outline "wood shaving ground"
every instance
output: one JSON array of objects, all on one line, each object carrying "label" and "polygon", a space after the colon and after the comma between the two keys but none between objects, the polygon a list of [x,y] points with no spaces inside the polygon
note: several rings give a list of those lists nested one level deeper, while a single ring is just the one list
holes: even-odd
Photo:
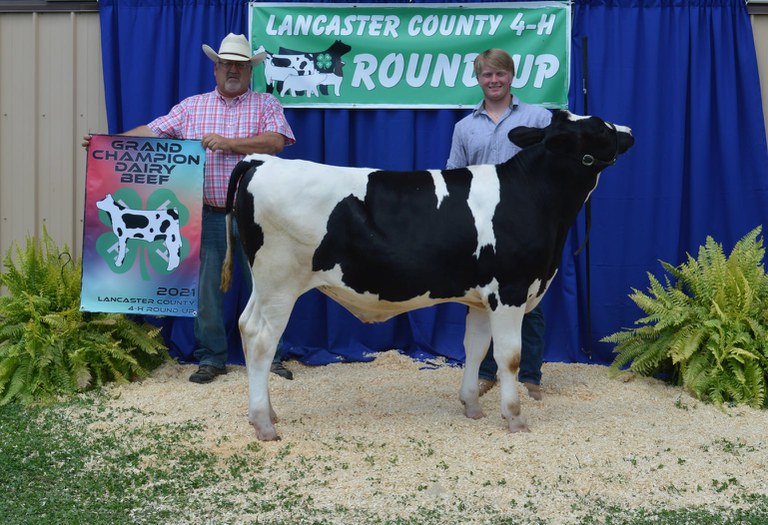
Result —
[{"label": "wood shaving ground", "polygon": [[[768,462],[768,412],[744,407],[720,409],[697,401],[682,390],[648,378],[612,377],[605,366],[545,362],[543,369],[543,401],[533,401],[520,386],[522,409],[531,433],[509,434],[500,415],[498,386],[480,400],[487,417],[480,420],[465,419],[458,397],[462,368],[429,365],[392,351],[380,353],[373,362],[308,367],[294,361],[285,364],[295,375],[293,382],[271,375],[270,390],[282,441],[261,444],[266,455],[272,458],[290,445],[287,461],[314,458],[345,468],[314,469],[317,479],[302,482],[318,507],[342,505],[387,517],[408,516],[420,508],[450,507],[460,501],[466,512],[462,523],[483,523],[481,508],[512,514],[511,508],[554,524],[570,522],[581,509],[594,508],[595,502],[626,508],[732,507],[738,495],[765,494]],[[205,386],[187,381],[195,366],[169,363],[156,370],[147,381],[114,387],[109,405],[115,408],[140,408],[158,423],[202,422],[207,429],[203,446],[223,457],[238,453],[255,441],[255,433],[247,421],[248,384],[244,367],[229,366],[230,373]],[[275,482],[291,485],[289,467],[274,471]]]}]

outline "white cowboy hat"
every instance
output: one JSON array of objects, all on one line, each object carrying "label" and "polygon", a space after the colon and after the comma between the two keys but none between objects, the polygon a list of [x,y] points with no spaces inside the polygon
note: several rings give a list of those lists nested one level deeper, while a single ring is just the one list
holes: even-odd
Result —
[{"label": "white cowboy hat", "polygon": [[244,35],[238,34],[230,33],[222,40],[218,54],[209,46],[203,43],[202,48],[204,52],[212,61],[216,62],[220,60],[237,61],[250,61],[253,66],[260,64],[266,58],[266,53],[262,52],[252,56],[250,44]]}]

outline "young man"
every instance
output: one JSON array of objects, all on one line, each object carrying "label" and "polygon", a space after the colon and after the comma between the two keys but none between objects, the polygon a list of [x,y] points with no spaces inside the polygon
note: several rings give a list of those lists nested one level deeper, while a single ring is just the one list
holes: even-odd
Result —
[{"label": "young man", "polygon": [[[282,106],[273,95],[249,90],[252,68],[265,60],[265,52],[252,57],[250,44],[244,35],[230,33],[221,42],[218,53],[206,44],[201,48],[212,62],[216,84],[216,90],[187,98],[172,108],[168,114],[124,133],[121,135],[183,139],[199,139],[207,151],[204,177],[198,317],[194,320],[197,345],[193,355],[199,362],[199,369],[188,378],[194,383],[208,383],[227,371],[225,365],[228,354],[227,336],[223,316],[223,294],[219,287],[222,264],[226,250],[225,204],[228,183],[233,168],[246,154],[257,153],[277,154],[296,141],[284,114]],[[272,371],[288,379],[292,379],[292,373],[282,365],[279,348],[272,366]],[[244,270],[248,269],[247,260],[238,241],[236,248]],[[83,146],[88,147],[90,136],[85,136]],[[250,283],[249,276],[243,282]]]},{"label": "young man", "polygon": [[[509,141],[507,133],[516,126],[545,127],[551,122],[551,112],[542,107],[525,104],[511,93],[511,86],[514,75],[514,62],[506,51],[499,49],[489,49],[478,55],[474,62],[474,70],[483,94],[483,100],[475,106],[472,112],[457,123],[454,129],[450,154],[446,165],[449,169],[481,164],[498,164],[506,161],[519,152],[520,148]],[[545,325],[542,307],[538,306],[524,316],[522,328],[522,354],[518,378],[526,387],[530,396],[539,401],[542,397],[540,385],[543,358]],[[493,356],[493,347],[492,343],[480,367],[479,392],[481,396],[496,384],[497,366]]]}]

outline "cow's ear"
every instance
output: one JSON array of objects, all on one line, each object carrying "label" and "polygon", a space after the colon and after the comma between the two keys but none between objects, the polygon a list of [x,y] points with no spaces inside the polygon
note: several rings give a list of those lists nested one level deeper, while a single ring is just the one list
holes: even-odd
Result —
[{"label": "cow's ear", "polygon": [[538,143],[542,141],[544,137],[544,132],[542,128],[536,128],[520,126],[511,130],[508,134],[508,139],[517,146],[523,149]]},{"label": "cow's ear", "polygon": [[547,150],[558,153],[565,153],[574,152],[578,147],[578,139],[573,133],[561,132],[559,133],[552,133],[547,136],[545,143]]}]

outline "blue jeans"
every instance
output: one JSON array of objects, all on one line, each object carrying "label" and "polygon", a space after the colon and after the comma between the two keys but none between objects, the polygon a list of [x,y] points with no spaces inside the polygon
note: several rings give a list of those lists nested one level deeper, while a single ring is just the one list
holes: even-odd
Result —
[{"label": "blue jeans", "polygon": [[[221,272],[227,246],[226,215],[203,208],[202,220],[199,283],[198,313],[194,323],[194,329],[197,345],[193,355],[200,365],[209,365],[223,368],[228,358],[228,340],[224,317],[224,293],[220,288]],[[235,244],[233,248],[233,256],[237,258],[243,274],[243,286],[247,286],[250,294],[251,280],[248,262],[239,239],[236,222],[233,218],[233,228],[235,235]],[[280,362],[280,344],[273,362]]]},{"label": "blue jeans", "polygon": [[[522,341],[521,358],[518,380],[526,383],[541,384],[541,367],[543,362],[545,327],[544,315],[540,305],[524,316],[523,320],[521,337]],[[479,373],[480,378],[496,380],[497,366],[493,353],[493,343],[492,340],[487,354],[481,363]]]}]

